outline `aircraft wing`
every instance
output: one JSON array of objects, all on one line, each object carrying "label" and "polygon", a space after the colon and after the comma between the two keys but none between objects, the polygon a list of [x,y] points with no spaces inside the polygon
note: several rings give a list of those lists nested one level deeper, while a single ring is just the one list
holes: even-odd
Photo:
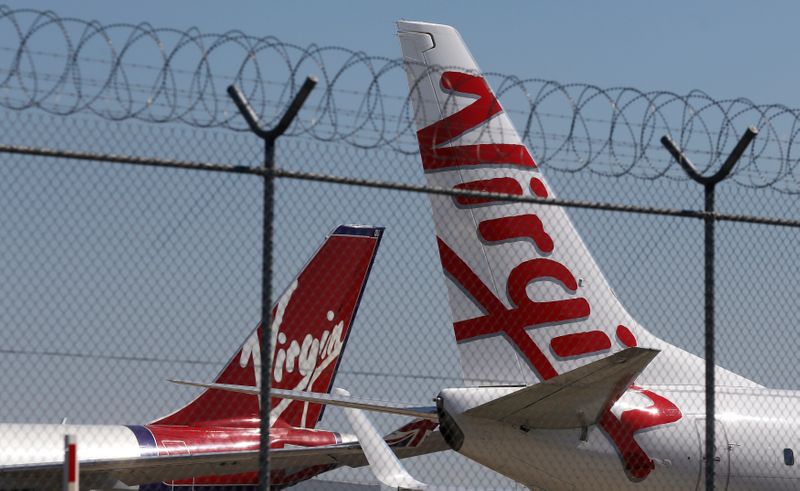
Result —
[{"label": "aircraft wing", "polygon": [[552,429],[580,428],[597,423],[602,411],[615,402],[627,389],[634,380],[659,352],[658,350],[639,348],[629,348],[547,380],[541,383],[529,386],[466,411],[467,415],[531,428]]},{"label": "aircraft wing", "polygon": [[[127,459],[116,459],[80,461],[81,487],[104,487],[119,482],[129,486],[185,479],[195,476],[211,476],[258,472],[259,451],[249,451],[211,453],[188,455],[171,455],[140,457]],[[320,447],[295,447],[270,450],[270,463],[273,470],[292,469],[322,465],[358,467],[369,464],[358,442]],[[63,463],[43,463],[0,467],[0,489],[39,489],[44,490],[61,489]],[[418,446],[392,448],[398,458],[402,459],[445,450],[449,448],[438,431],[430,433]]]}]

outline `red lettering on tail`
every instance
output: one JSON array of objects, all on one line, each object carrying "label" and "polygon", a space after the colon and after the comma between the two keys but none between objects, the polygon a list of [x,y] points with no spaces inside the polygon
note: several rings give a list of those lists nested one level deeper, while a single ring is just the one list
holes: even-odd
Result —
[{"label": "red lettering on tail", "polygon": [[[577,295],[578,284],[575,277],[563,263],[545,258],[529,259],[516,265],[509,274],[506,289],[512,308],[507,308],[470,268],[441,238],[437,238],[444,272],[469,295],[484,312],[483,316],[454,322],[455,340],[462,342],[484,336],[503,335],[514,344],[543,381],[558,375],[557,370],[526,331],[532,328],[544,328],[588,318],[592,309],[584,297],[536,301],[529,298],[526,289],[531,282],[550,281],[560,285],[569,295]],[[483,77],[465,73],[443,72],[439,83],[445,92],[477,95],[477,100],[468,106],[417,132],[424,171],[455,169],[479,165],[512,165],[525,168],[535,168],[535,163],[523,144],[486,143],[448,147],[444,145],[485,123],[503,111]],[[599,423],[618,448],[631,479],[645,479],[654,467],[652,461],[634,440],[633,435],[639,430],[673,422],[682,417],[678,408],[668,400],[649,391],[634,389],[653,400],[653,408],[624,411],[619,419],[608,408],[603,414]],[[541,253],[552,253],[555,245],[540,218],[535,213],[484,220],[477,224],[477,232],[484,241],[491,243],[530,238]],[[611,348],[610,338],[605,332],[590,331],[552,338],[550,346],[557,356],[575,356]],[[497,177],[492,179],[457,184],[456,189],[484,189],[493,191],[504,186],[516,195],[519,182],[509,177]],[[531,193],[540,198],[546,198],[549,194],[543,180],[531,176],[529,183]],[[636,346],[636,339],[627,327],[619,326],[615,334],[622,345]],[[477,198],[455,198],[458,205],[488,204],[493,200]]]},{"label": "red lettering on tail", "polygon": [[[518,181],[512,178],[496,178],[469,182],[454,186],[454,189],[459,190],[481,191],[497,193],[502,193],[520,196],[524,193]],[[496,202],[494,198],[489,198],[466,196],[455,196],[455,202],[459,205],[463,206],[484,204]]]},{"label": "red lettering on tail", "polygon": [[617,337],[621,344],[625,345],[627,347],[637,347],[638,343],[633,333],[627,327],[623,325],[618,325],[616,331]]},{"label": "red lettering on tail", "polygon": [[532,240],[539,250],[545,253],[552,253],[554,245],[552,239],[545,231],[542,223],[538,216],[531,214],[526,215],[502,217],[481,222],[478,227],[478,231],[483,239],[490,242],[498,242],[511,240],[528,238]]},{"label": "red lettering on tail", "polygon": [[526,167],[536,167],[535,163],[525,145],[499,143],[468,145],[452,147],[439,147],[487,121],[495,115],[502,112],[502,108],[483,78],[470,74],[455,72],[443,72],[441,79],[441,85],[444,90],[451,93],[462,93],[478,96],[477,100],[465,108],[437,122],[422,129],[417,133],[423,165],[425,171],[446,169],[485,164],[508,164]]},{"label": "red lettering on tail", "polygon": [[554,278],[573,291],[578,287],[573,276],[560,264],[546,259],[536,259],[523,263],[513,270],[508,283],[509,295],[517,307],[509,309],[495,296],[461,258],[439,237],[438,241],[440,254],[445,271],[474,298],[488,315],[454,323],[455,339],[460,342],[474,338],[502,333],[509,337],[525,356],[539,375],[545,380],[558,374],[552,365],[526,331],[527,328],[566,322],[588,317],[590,311],[588,302],[584,298],[536,302],[529,299],[525,291],[527,284],[541,278]]},{"label": "red lettering on tail", "polygon": [[551,347],[557,356],[564,357],[578,356],[606,350],[611,348],[611,341],[607,334],[601,331],[589,331],[560,336],[553,338],[550,343]]},{"label": "red lettering on tail", "polygon": [[[588,302],[583,298],[544,302],[535,302],[528,298],[525,288],[530,281],[547,276],[557,280],[568,289],[574,292],[577,287],[574,278],[564,266],[548,259],[536,259],[527,261],[517,266],[509,276],[508,285],[509,296],[518,308],[508,310],[503,304],[457,254],[439,238],[438,242],[442,263],[446,273],[474,299],[487,315],[453,323],[457,342],[502,333],[515,345],[544,381],[559,374],[526,331],[527,328],[557,324],[588,317],[590,310]],[[680,411],[671,401],[650,391],[631,386],[631,388],[651,399],[653,406],[642,409],[633,409],[623,412],[620,419],[610,411],[613,403],[602,413],[599,424],[617,447],[624,462],[626,471],[632,479],[641,480],[647,477],[654,468],[653,462],[635,441],[634,435],[637,431],[674,422],[683,417]],[[568,356],[578,348],[574,345],[568,346],[557,338],[552,340],[557,345],[553,347],[558,356]],[[593,340],[590,347],[606,349],[611,346],[608,336],[603,333],[604,339],[595,338],[591,331],[587,333]],[[631,331],[624,327],[617,334]]]}]

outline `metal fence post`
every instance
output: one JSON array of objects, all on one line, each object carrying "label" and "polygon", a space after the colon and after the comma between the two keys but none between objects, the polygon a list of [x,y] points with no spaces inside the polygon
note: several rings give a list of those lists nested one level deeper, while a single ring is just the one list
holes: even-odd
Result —
[{"label": "metal fence post", "polygon": [[77,456],[77,439],[75,434],[67,434],[65,437],[65,453],[62,486],[62,491],[79,491],[80,487],[79,482],[79,462]]},{"label": "metal fence post", "polygon": [[719,170],[711,176],[703,176],[667,135],[661,137],[661,142],[690,178],[704,186],[705,201],[704,234],[705,330],[705,401],[706,411],[705,434],[705,490],[710,491],[714,489],[715,421],[715,334],[714,305],[715,221],[715,187],[728,176],[739,159],[758,132],[756,128],[749,127]]},{"label": "metal fence post", "polygon": [[260,431],[259,490],[266,491],[270,490],[269,461],[270,397],[271,375],[271,337],[268,332],[271,327],[272,267],[272,248],[274,201],[275,142],[289,127],[317,82],[316,78],[309,75],[276,126],[266,131],[260,125],[257,116],[240,90],[232,84],[227,90],[252,132],[265,142],[264,163],[262,233],[262,283],[261,316],[262,334],[260,342],[261,357],[260,378],[261,382],[260,399]]}]

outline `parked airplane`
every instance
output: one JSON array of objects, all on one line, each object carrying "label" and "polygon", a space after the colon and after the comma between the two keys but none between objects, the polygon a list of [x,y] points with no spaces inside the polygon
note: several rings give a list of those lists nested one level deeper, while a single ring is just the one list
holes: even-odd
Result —
[{"label": "parked airplane", "polygon": [[[254,389],[252,394],[207,390],[179,410],[148,424],[123,426],[15,424],[0,424],[0,489],[59,489],[62,477],[64,434],[77,434],[81,475],[81,489],[200,490],[229,489],[253,490],[258,482],[259,406],[260,341],[263,331],[259,324],[214,381],[221,384],[234,384]],[[383,233],[381,228],[342,225],[335,229],[273,307],[272,342],[272,387],[315,392],[329,392]],[[375,456],[391,465],[387,444],[361,420],[355,429],[358,437],[315,428],[324,410],[320,404],[273,398],[270,416],[271,486],[286,487],[342,465],[360,466]],[[446,449],[433,421],[406,425],[385,438],[399,457],[406,457]],[[414,487],[417,483],[398,474],[389,476]],[[366,456],[358,441],[372,440]],[[378,478],[386,477],[387,469],[378,469]]]},{"label": "parked airplane", "polygon": [[[428,418],[441,424],[441,432],[452,449],[527,486],[555,490],[590,489],[696,489],[704,483],[705,436],[704,361],[656,337],[632,318],[619,301],[562,207],[464,196],[430,195],[431,202],[463,375],[468,387],[442,389],[437,399],[436,416],[423,409],[342,396],[280,391],[282,395],[297,399]],[[485,191],[551,199],[555,195],[490,88],[457,31],[449,26],[417,22],[399,22],[399,33],[412,98],[423,167],[429,185],[449,189]],[[800,392],[772,390],[717,366],[717,393],[715,475],[717,489],[746,490],[800,489],[800,477],[793,451],[800,428]]]}]

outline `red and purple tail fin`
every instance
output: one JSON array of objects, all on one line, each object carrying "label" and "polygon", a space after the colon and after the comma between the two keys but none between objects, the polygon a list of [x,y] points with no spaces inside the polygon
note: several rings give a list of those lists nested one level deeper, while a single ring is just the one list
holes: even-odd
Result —
[{"label": "red and purple tail fin", "polygon": [[[329,393],[383,233],[383,228],[342,224],[334,230],[272,308],[272,387]],[[227,391],[209,389],[181,409],[150,424],[252,427],[259,427],[259,402],[257,396]],[[262,329],[260,323],[216,378],[215,383],[260,387],[260,340]],[[313,428],[320,418],[323,407],[318,404],[272,398],[271,425]]]}]

